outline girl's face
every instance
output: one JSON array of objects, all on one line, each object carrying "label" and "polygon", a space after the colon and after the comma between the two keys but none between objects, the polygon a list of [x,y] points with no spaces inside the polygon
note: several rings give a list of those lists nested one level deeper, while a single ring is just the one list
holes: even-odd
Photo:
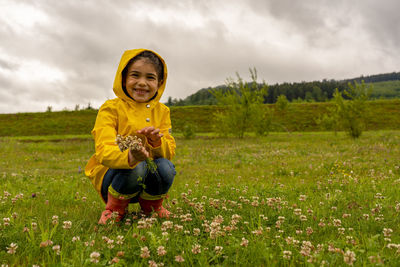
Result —
[{"label": "girl's face", "polygon": [[158,89],[159,85],[159,79],[155,68],[153,64],[149,63],[149,61],[145,59],[138,59],[132,64],[128,67],[126,78],[124,82],[124,85],[129,95],[137,102],[142,103],[147,102],[154,96]]}]

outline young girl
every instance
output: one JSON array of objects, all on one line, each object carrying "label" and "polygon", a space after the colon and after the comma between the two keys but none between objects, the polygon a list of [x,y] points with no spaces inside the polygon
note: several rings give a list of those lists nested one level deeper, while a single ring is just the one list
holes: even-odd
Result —
[{"label": "young girl", "polygon": [[[95,142],[95,153],[90,159],[85,168],[85,174],[91,179],[92,183],[106,204],[98,224],[104,224],[116,214],[115,221],[120,221],[125,214],[125,210],[130,202],[139,202],[143,213],[147,215],[153,211],[157,213],[159,217],[168,217],[170,213],[162,205],[163,199],[171,186],[176,173],[174,166],[170,161],[175,153],[175,141],[171,134],[171,124],[169,108],[159,102],[165,88],[167,76],[167,68],[163,59],[157,53],[144,49],[126,50],[121,58],[113,85],[113,90],[117,98],[105,102],[101,107],[98,113],[92,134]],[[137,151],[129,149],[121,152],[116,142],[117,133],[123,137],[139,135],[145,138],[143,148]],[[156,171],[152,172],[146,162],[147,158],[153,159],[157,167]]]}]

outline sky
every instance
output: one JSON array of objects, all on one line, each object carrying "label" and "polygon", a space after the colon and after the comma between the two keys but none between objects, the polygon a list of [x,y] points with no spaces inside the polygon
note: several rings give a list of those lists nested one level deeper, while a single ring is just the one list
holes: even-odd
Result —
[{"label": "sky", "polygon": [[143,48],[154,50],[166,60],[169,74],[166,89],[161,101],[166,102],[168,97],[183,99],[203,88],[225,84],[228,77],[235,78],[237,73],[246,80],[250,79],[249,68],[257,68],[259,82],[263,80],[268,84],[335,79],[343,79],[375,74],[400,71],[400,1],[396,0],[328,0],[202,0],[168,0],[62,0],[0,0],[0,113],[43,112],[50,106],[53,111],[88,107],[89,102],[93,108],[98,108],[108,99],[116,98],[111,88],[122,52],[128,49]]}]

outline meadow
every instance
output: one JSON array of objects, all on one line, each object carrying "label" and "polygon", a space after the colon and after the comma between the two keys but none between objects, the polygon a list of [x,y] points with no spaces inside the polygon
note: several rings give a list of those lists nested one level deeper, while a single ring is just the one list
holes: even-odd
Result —
[{"label": "meadow", "polygon": [[400,189],[400,131],[368,131],[359,140],[352,140],[343,133],[273,133],[265,137],[247,137],[243,139],[200,136],[194,139],[177,138],[177,154],[173,161],[177,170],[176,178],[165,203],[173,215],[169,220],[137,216],[138,205],[129,205],[130,213],[122,223],[99,226],[97,222],[104,205],[83,172],[86,162],[94,150],[91,137],[87,135],[68,136],[4,137],[0,138],[0,262],[1,266],[198,266],[349,266],[381,265],[394,266],[400,264]]},{"label": "meadow", "polygon": [[[27,113],[5,114],[0,114],[0,136],[31,136],[54,135],[54,134],[63,135],[69,134],[76,135],[88,134],[92,130],[98,110],[90,109],[85,110]],[[271,131],[303,131],[307,132],[314,131],[324,131],[326,130],[315,122],[332,107],[333,102],[311,102],[307,103],[290,103],[287,110],[283,112],[276,110],[275,104],[264,104],[265,111],[272,111],[273,114],[272,123],[278,126]],[[174,132],[183,132],[188,122],[192,123],[197,133],[206,133],[213,132],[215,123],[214,118],[221,108],[217,106],[206,106],[183,106],[171,107],[171,119]],[[390,100],[376,100],[367,102],[366,126],[365,130],[400,130],[400,99],[392,99]]]}]

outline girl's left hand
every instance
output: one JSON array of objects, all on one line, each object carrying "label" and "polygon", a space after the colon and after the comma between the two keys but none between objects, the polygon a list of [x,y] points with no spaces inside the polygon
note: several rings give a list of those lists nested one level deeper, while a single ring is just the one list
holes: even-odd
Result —
[{"label": "girl's left hand", "polygon": [[142,134],[145,135],[149,144],[154,147],[157,147],[161,145],[161,138],[163,135],[164,134],[160,133],[160,129],[156,128],[155,128],[152,126],[148,127],[146,127],[142,129],[137,131],[138,134]]}]

